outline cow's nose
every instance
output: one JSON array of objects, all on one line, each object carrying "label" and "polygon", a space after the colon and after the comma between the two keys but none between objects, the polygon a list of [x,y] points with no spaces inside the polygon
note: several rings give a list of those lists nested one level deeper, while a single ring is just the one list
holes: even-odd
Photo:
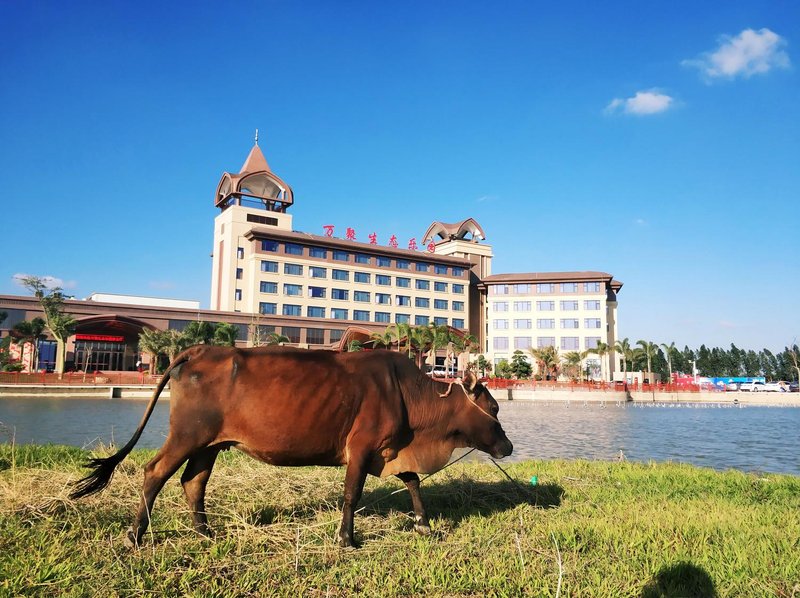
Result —
[{"label": "cow's nose", "polygon": [[496,446],[492,456],[495,458],[503,458],[510,455],[513,451],[513,445],[508,439],[504,439],[504,440]]}]

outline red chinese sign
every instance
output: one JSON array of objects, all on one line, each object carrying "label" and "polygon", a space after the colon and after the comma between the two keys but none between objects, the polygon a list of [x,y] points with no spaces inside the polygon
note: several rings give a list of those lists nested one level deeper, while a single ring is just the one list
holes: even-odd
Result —
[{"label": "red chinese sign", "polygon": [[[352,241],[356,241],[356,233],[354,229],[350,227],[346,228],[345,239]],[[334,225],[323,225],[324,232],[326,237],[334,237]],[[408,243],[408,249],[415,251],[420,249],[415,238],[411,238]],[[399,245],[396,235],[391,235],[388,242],[389,246],[396,249]],[[368,235],[369,243],[373,245],[378,245],[377,234],[373,232]],[[427,252],[431,253],[435,253],[436,246],[433,240],[431,240],[426,247]]]},{"label": "red chinese sign", "polygon": [[95,334],[76,334],[75,337],[76,340],[90,341],[107,342],[124,342],[124,337],[122,336],[105,335]]}]

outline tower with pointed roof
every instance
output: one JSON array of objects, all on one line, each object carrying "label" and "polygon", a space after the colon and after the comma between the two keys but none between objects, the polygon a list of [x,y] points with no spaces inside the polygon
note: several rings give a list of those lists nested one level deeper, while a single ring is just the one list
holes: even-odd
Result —
[{"label": "tower with pointed roof", "polygon": [[257,270],[252,263],[256,258],[250,249],[252,243],[245,242],[244,235],[257,228],[265,228],[292,231],[292,217],[287,210],[293,204],[294,198],[292,188],[272,171],[258,143],[258,134],[256,130],[255,141],[239,173],[224,172],[217,186],[213,203],[220,211],[215,220],[212,274],[211,309],[226,311],[247,311],[247,302],[243,294],[252,287],[251,281],[245,279]]}]

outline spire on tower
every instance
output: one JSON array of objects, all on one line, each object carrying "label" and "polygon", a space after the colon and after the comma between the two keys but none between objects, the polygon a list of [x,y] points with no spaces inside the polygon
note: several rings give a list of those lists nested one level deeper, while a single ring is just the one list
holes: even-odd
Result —
[{"label": "spire on tower", "polygon": [[256,128],[255,131],[255,144],[257,147],[258,143],[258,128]]}]

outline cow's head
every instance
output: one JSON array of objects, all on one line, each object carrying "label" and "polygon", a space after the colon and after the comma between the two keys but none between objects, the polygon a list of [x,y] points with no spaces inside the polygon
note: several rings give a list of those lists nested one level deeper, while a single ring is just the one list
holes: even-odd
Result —
[{"label": "cow's head", "polygon": [[499,406],[488,390],[480,383],[472,372],[467,372],[460,385],[463,390],[466,400],[455,419],[458,434],[463,435],[467,444],[489,454],[495,458],[502,458],[511,454],[513,448],[497,418]]}]

